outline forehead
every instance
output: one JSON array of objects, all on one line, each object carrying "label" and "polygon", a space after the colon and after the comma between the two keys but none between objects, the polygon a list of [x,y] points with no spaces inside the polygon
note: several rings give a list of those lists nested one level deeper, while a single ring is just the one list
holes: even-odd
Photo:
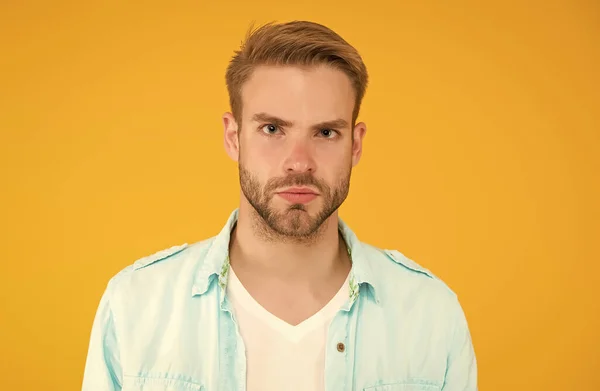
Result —
[{"label": "forehead", "polygon": [[301,123],[312,123],[318,121],[326,121],[336,118],[342,118],[350,122],[354,106],[354,92],[350,79],[343,71],[324,65],[309,67],[285,66],[261,66],[257,67],[242,88],[242,105],[244,118],[249,118],[256,113],[267,113],[288,120]]}]

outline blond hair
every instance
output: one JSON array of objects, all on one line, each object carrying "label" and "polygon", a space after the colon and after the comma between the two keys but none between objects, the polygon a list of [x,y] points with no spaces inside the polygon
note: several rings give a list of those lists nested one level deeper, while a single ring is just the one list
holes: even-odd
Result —
[{"label": "blond hair", "polygon": [[276,24],[272,22],[262,26],[255,30],[251,26],[240,49],[236,51],[227,68],[226,75],[226,81],[232,113],[237,122],[241,124],[242,103],[241,98],[241,88],[251,75],[254,68],[260,65],[273,65],[312,66],[324,64],[340,69],[349,77],[355,92],[355,104],[353,112],[352,124],[354,125],[359,113],[361,103],[365,93],[368,80],[367,68],[357,50],[331,29],[318,23],[306,21],[292,21],[286,23]]}]

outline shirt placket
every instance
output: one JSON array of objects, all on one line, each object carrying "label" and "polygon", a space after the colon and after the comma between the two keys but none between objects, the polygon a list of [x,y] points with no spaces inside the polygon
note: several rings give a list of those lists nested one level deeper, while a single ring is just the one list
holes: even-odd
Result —
[{"label": "shirt placket", "polygon": [[246,381],[246,374],[247,370],[245,350],[245,346],[228,299],[226,293],[227,280],[229,271],[229,261],[227,258],[219,276],[219,283],[220,319],[219,340],[220,362],[218,374],[219,390],[233,390],[246,391],[247,386]]},{"label": "shirt placket", "polygon": [[330,391],[351,390],[353,386],[354,376],[356,329],[359,297],[358,292],[359,287],[352,275],[350,282],[350,296],[347,302],[337,313],[329,326],[325,354],[325,390]]}]

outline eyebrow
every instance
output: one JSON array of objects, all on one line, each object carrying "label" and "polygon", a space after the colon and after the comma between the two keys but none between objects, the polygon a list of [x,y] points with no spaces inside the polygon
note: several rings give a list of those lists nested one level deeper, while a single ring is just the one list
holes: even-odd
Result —
[{"label": "eyebrow", "polygon": [[252,118],[253,121],[258,122],[267,122],[274,125],[282,127],[289,127],[293,126],[293,123],[269,114],[265,113],[256,113]]},{"label": "eyebrow", "polygon": [[[253,121],[258,122],[267,122],[274,125],[282,127],[293,127],[293,122],[285,120],[276,116],[265,113],[256,113],[252,118]],[[348,122],[343,119],[339,118],[334,120],[326,121],[315,124],[310,127],[314,130],[329,129],[333,129],[348,128]]]}]

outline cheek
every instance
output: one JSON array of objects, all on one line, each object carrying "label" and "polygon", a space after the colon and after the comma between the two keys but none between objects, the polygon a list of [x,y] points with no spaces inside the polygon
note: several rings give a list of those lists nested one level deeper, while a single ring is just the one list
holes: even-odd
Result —
[{"label": "cheek", "polygon": [[240,141],[241,145],[240,146],[244,160],[244,161],[248,162],[252,162],[266,157],[265,154],[269,152],[268,146],[260,137],[256,137],[256,134],[251,134],[252,130],[248,130],[244,129],[243,133],[243,137]]},{"label": "cheek", "polygon": [[348,167],[351,163],[352,156],[351,145],[333,144],[335,143],[327,144],[323,143],[323,145],[319,145],[316,149],[316,157],[320,167],[324,171],[335,173],[337,173],[348,170]]},{"label": "cheek", "polygon": [[337,188],[340,184],[340,182],[346,178],[351,169],[351,157],[350,153],[341,153],[333,154],[334,153],[326,155],[320,156],[317,172],[317,177],[318,177],[329,185],[332,189]]},{"label": "cheek", "polygon": [[256,175],[263,179],[269,176],[271,172],[277,169],[281,161],[280,148],[276,148],[271,144],[266,143],[259,139],[260,140],[247,140],[242,146],[241,160],[244,166]]}]

